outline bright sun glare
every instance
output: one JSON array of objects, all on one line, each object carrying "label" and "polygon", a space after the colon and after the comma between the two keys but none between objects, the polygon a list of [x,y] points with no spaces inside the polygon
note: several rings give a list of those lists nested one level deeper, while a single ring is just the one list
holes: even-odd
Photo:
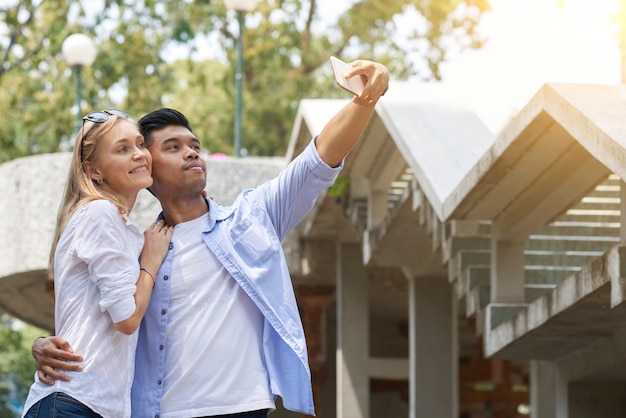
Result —
[{"label": "bright sun glare", "polygon": [[620,0],[491,0],[492,10],[484,15],[483,29],[489,40],[483,49],[478,51],[468,51],[451,61],[442,69],[444,81],[455,85],[493,131],[498,131],[511,113],[521,108],[545,82],[557,82],[615,84],[620,83],[620,57],[618,39],[619,29],[617,16],[620,9]]}]

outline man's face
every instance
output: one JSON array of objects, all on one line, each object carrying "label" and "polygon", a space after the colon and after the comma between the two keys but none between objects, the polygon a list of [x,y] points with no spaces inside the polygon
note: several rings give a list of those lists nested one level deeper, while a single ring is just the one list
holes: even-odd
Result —
[{"label": "man's face", "polygon": [[187,128],[180,126],[169,126],[160,130],[152,131],[153,141],[149,148],[152,158],[152,170],[153,184],[151,189],[160,201],[178,198],[190,198],[197,197],[204,190],[206,183],[206,162],[200,151],[200,142]]}]

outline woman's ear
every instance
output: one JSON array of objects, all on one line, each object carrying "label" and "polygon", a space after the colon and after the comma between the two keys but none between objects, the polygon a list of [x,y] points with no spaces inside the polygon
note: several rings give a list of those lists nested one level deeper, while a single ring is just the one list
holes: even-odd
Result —
[{"label": "woman's ear", "polygon": [[86,161],[84,162],[83,163],[83,169],[87,175],[89,177],[94,181],[96,181],[101,177],[99,172],[95,166],[91,161]]}]

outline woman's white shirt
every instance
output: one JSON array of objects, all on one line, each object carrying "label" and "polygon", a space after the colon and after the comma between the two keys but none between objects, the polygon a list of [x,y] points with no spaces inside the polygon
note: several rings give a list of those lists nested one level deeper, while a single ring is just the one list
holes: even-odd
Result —
[{"label": "woman's white shirt", "polygon": [[50,393],[61,391],[77,399],[101,415],[107,417],[130,417],[130,390],[133,378],[137,331],[129,336],[117,331],[113,324],[129,318],[136,310],[134,297],[139,270],[139,257],[144,241],[143,234],[128,218],[121,215],[116,206],[106,200],[95,200],[77,209],[61,236],[55,254],[55,334],[70,342],[75,352],[84,356],[83,372],[68,373],[71,378],[70,382],[57,381],[52,387],[39,382],[36,373],[24,410]]}]

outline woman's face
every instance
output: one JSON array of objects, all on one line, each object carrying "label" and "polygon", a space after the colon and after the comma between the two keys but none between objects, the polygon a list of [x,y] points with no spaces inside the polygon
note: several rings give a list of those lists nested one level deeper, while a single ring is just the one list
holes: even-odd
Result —
[{"label": "woman's face", "polygon": [[112,129],[101,138],[97,150],[92,179],[96,180],[100,178],[103,180],[102,187],[121,196],[130,203],[133,203],[139,190],[152,186],[151,168],[152,164],[152,157],[144,145],[144,138],[133,123],[124,119],[118,119]]}]

